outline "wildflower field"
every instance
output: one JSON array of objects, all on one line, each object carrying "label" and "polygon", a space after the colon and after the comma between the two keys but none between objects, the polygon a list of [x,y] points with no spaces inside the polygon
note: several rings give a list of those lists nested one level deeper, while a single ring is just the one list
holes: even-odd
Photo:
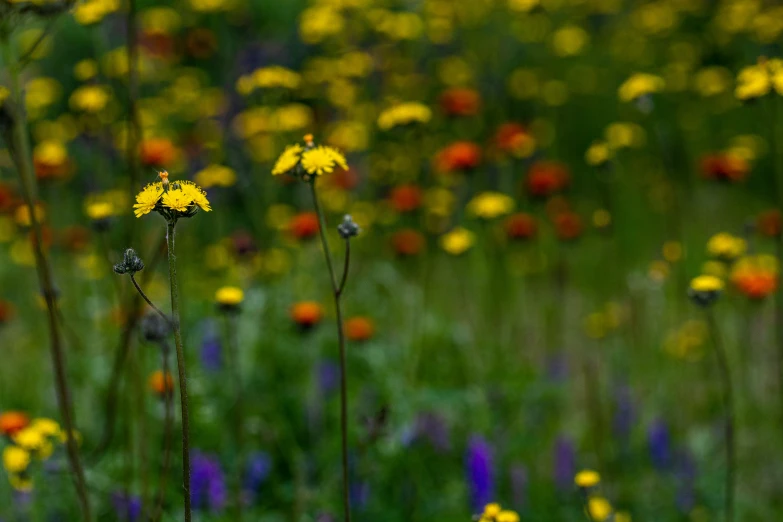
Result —
[{"label": "wildflower field", "polygon": [[783,6],[762,0],[0,0],[0,522],[138,521],[383,522],[452,521],[503,522],[777,522],[783,519],[783,291],[778,282],[783,250]]}]

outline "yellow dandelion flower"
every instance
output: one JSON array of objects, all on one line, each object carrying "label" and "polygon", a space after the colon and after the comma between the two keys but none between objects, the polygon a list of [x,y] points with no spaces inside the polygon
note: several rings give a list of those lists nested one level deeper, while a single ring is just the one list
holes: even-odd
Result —
[{"label": "yellow dandelion flower", "polygon": [[2,457],[4,469],[9,473],[15,474],[24,472],[30,464],[31,457],[29,452],[23,448],[18,446],[7,446],[3,451]]},{"label": "yellow dandelion flower", "polygon": [[655,75],[643,73],[636,73],[626,80],[618,89],[618,95],[621,101],[626,102],[633,101],[643,96],[661,91],[665,85],[664,80],[660,77]]},{"label": "yellow dandelion flower", "polygon": [[592,166],[598,166],[603,165],[613,157],[613,152],[610,147],[609,144],[603,141],[594,141],[585,153],[585,161]]},{"label": "yellow dandelion flower", "polygon": [[432,112],[430,108],[423,104],[414,102],[400,104],[385,110],[380,114],[377,121],[378,127],[382,130],[388,130],[395,127],[407,125],[415,123],[425,123],[429,122],[432,116]]},{"label": "yellow dandelion flower", "polygon": [[595,496],[597,497],[591,497],[588,501],[587,510],[592,520],[596,522],[602,522],[608,519],[612,512],[612,508],[610,503],[605,498]]},{"label": "yellow dandelion flower", "polygon": [[482,516],[488,518],[494,518],[501,512],[501,508],[500,504],[496,503],[490,503],[485,506]]},{"label": "yellow dandelion flower", "polygon": [[207,212],[212,210],[209,202],[204,191],[194,183],[189,181],[179,181],[180,188],[191,200],[194,203],[203,210]]},{"label": "yellow dandelion flower", "polygon": [[502,510],[497,514],[496,519],[495,517],[496,522],[519,522],[520,518],[518,514],[514,511],[508,510]]},{"label": "yellow dandelion flower", "polygon": [[286,148],[276,162],[272,170],[272,175],[277,175],[284,174],[294,169],[300,160],[304,149],[301,145],[295,144]]},{"label": "yellow dandelion flower", "polygon": [[724,287],[724,282],[718,277],[710,275],[702,275],[693,279],[690,284],[690,288],[695,292],[716,292],[721,291]]},{"label": "yellow dandelion flower", "polygon": [[758,98],[767,95],[774,89],[779,95],[783,95],[783,60],[777,59],[768,60],[761,58],[757,64],[743,68],[737,75],[737,84],[735,90],[735,97],[741,100],[748,100]]},{"label": "yellow dandelion flower", "polygon": [[588,488],[596,486],[600,481],[600,477],[599,473],[593,470],[586,469],[581,471],[577,473],[574,480],[576,485],[581,488]]},{"label": "yellow dandelion flower", "polygon": [[86,215],[92,220],[96,221],[106,219],[114,215],[114,207],[110,202],[104,201],[95,201],[86,205],[85,210]]},{"label": "yellow dandelion flower", "polygon": [[510,213],[514,207],[514,200],[508,195],[496,192],[483,192],[474,197],[467,205],[467,209],[470,214],[485,219],[493,219]]},{"label": "yellow dandelion flower", "polygon": [[215,300],[219,305],[229,307],[235,307],[242,303],[244,299],[244,293],[240,288],[228,286],[226,287],[222,287],[218,289],[215,295]]},{"label": "yellow dandelion flower", "polygon": [[319,146],[314,148],[307,150],[302,154],[301,161],[302,166],[307,173],[311,175],[320,175],[333,172],[335,165],[347,170],[347,164],[343,155],[331,147]]},{"label": "yellow dandelion flower", "polygon": [[15,433],[12,439],[17,445],[29,451],[36,451],[42,448],[47,443],[44,434],[32,427],[27,427]]},{"label": "yellow dandelion flower", "polygon": [[455,255],[459,255],[465,252],[471,248],[475,242],[475,234],[468,230],[462,227],[458,227],[443,235],[440,239],[440,244],[443,249],[450,254]]},{"label": "yellow dandelion flower", "polygon": [[61,433],[61,429],[59,424],[55,421],[51,419],[45,418],[35,418],[30,425],[31,428],[36,430],[42,434],[47,437],[59,437]]},{"label": "yellow dandelion flower", "polygon": [[727,261],[731,261],[739,257],[744,254],[747,248],[747,243],[743,238],[737,237],[727,233],[720,233],[711,237],[707,244],[707,250],[710,256]]},{"label": "yellow dandelion flower", "polygon": [[135,217],[139,218],[153,210],[162,197],[164,192],[162,184],[163,183],[158,182],[149,184],[136,196],[136,204],[133,205]]},{"label": "yellow dandelion flower", "polygon": [[164,206],[170,209],[180,212],[184,212],[188,211],[190,206],[194,203],[192,190],[183,188],[177,189],[171,188],[163,194],[161,201]]}]

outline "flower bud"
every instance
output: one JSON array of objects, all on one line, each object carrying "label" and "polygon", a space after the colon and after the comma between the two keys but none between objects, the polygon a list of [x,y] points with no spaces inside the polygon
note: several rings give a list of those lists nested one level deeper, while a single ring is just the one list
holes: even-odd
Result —
[{"label": "flower bud", "polygon": [[130,248],[125,251],[123,261],[114,265],[114,272],[120,275],[126,274],[130,274],[132,275],[140,271],[145,267],[143,262],[134,249]]},{"label": "flower bud", "polygon": [[343,221],[337,228],[339,233],[342,238],[347,239],[358,235],[361,230],[359,226],[355,223],[350,215],[345,215]]}]

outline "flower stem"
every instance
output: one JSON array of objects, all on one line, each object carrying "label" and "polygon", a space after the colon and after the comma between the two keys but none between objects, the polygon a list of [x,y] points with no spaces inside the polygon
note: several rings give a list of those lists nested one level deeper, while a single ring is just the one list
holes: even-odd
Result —
[{"label": "flower stem", "polygon": [[167,238],[169,273],[171,293],[172,318],[174,323],[174,332],[179,384],[182,422],[183,487],[184,497],[185,522],[191,522],[190,467],[189,428],[189,421],[187,387],[185,363],[180,323],[178,287],[176,269],[175,240],[175,220],[167,223]]},{"label": "flower stem", "polygon": [[130,274],[130,278],[134,286],[139,294],[150,307],[170,325],[173,327],[172,320],[167,316],[155,305],[152,302],[148,297],[143,291],[138,283],[135,278],[134,274]]},{"label": "flower stem", "polygon": [[724,431],[726,450],[726,461],[727,467],[725,483],[725,522],[734,522],[734,502],[736,462],[735,429],[735,419],[733,389],[728,359],[720,337],[713,310],[709,309],[707,313],[707,320],[718,364],[722,389],[722,396],[724,412],[726,419]]},{"label": "flower stem", "polygon": [[314,207],[319,219],[319,229],[321,241],[333,291],[336,313],[336,321],[338,332],[338,338],[341,373],[340,372],[341,440],[343,486],[344,521],[350,522],[350,487],[348,463],[347,423],[347,385],[346,352],[340,298],[347,277],[349,249],[346,253],[346,259],[342,282],[338,287],[332,260],[332,256],[326,236],[326,224],[324,215],[319,203],[315,186],[315,178],[310,183]]},{"label": "flower stem", "polygon": [[39,282],[46,304],[52,361],[54,369],[56,395],[67,438],[66,443],[67,454],[81,510],[83,520],[90,522],[92,518],[85,477],[74,435],[75,433],[72,412],[72,400],[66,374],[66,364],[57,315],[56,294],[51,267],[43,249],[41,226],[35,213],[36,188],[31,159],[27,124],[19,75],[19,63],[14,63],[11,43],[7,41],[3,44],[4,60],[10,72],[12,95],[16,103],[13,125],[8,143],[18,170],[23,198],[28,209],[32,226],[34,254]]}]

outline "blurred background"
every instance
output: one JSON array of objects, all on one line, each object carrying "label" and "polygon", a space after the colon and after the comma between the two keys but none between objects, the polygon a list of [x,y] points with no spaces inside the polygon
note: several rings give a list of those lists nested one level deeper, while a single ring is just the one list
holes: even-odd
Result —
[{"label": "blurred background", "polygon": [[[78,520],[80,515],[65,456],[57,405],[44,302],[36,276],[32,223],[9,140],[11,121],[26,111],[43,248],[51,262],[79,445],[94,512],[98,520],[146,520],[157,504],[163,520],[181,519],[179,400],[174,399],[173,438],[166,439],[166,400],[177,380],[162,373],[172,343],[157,339],[129,280],[111,271],[132,246],[148,266],[135,277],[158,308],[170,310],[164,220],[155,214],[134,218],[134,196],[165,169],[172,180],[192,180],[205,189],[213,210],[179,221],[177,250],[183,334],[189,377],[195,520],[321,521],[341,519],[339,368],[334,306],[309,187],[292,176],[270,174],[279,154],[306,134],[345,153],[349,167],[317,177],[335,263],[341,269],[345,246],[335,228],[348,213],[363,229],[352,245],[350,273],[342,301],[348,357],[350,495],[355,520],[400,521],[469,520],[494,501],[526,521],[711,521],[725,518],[727,477],[736,493],[734,520],[770,522],[783,514],[783,319],[783,298],[777,289],[783,195],[782,6],[760,0],[284,0],[83,0],[70,7],[47,1],[0,0],[0,38],[5,51],[0,80],[0,428],[5,476],[0,476],[0,521]],[[40,435],[25,461],[18,431],[30,421]],[[600,472],[600,485],[578,488],[573,479],[584,468]],[[171,459],[168,483],[159,470]]]}]

